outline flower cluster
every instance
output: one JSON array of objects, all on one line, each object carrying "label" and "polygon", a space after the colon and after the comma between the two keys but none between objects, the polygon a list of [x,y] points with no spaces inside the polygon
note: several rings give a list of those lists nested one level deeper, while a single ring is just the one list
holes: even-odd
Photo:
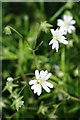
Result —
[{"label": "flower cluster", "polygon": [[[52,49],[56,49],[56,52],[58,52],[59,47],[59,43],[62,43],[66,45],[68,44],[67,38],[64,36],[68,33],[72,33],[73,30],[75,30],[75,27],[72,25],[75,24],[75,20],[73,20],[73,17],[69,15],[64,15],[63,18],[63,20],[59,19],[57,20],[57,24],[59,28],[55,29],[57,30],[51,29],[52,36],[53,35],[52,39],[49,43],[50,46],[52,43]],[[29,85],[33,85],[31,87],[32,90],[34,90],[34,95],[35,93],[39,96],[40,94],[41,96],[42,88],[47,92],[50,92],[50,89],[48,88],[53,88],[53,84],[49,82],[46,81],[50,78],[51,74],[52,73],[48,73],[47,69],[46,71],[41,70],[43,71],[40,71],[40,74],[38,70],[35,70],[35,79],[30,81],[29,84]]]},{"label": "flower cluster", "polygon": [[[57,53],[59,48],[59,43],[62,43],[66,45],[68,44],[67,38],[64,36],[68,33],[69,33],[71,34],[73,30],[74,32],[75,28],[73,25],[75,24],[75,20],[73,20],[73,17],[69,15],[64,15],[63,17],[63,21],[62,19],[58,19],[57,22],[58,28],[56,30],[52,29],[51,30],[52,35],[53,35],[52,39],[49,43],[50,46],[52,43],[52,49],[54,49],[56,50]],[[53,88],[53,84],[47,81],[51,76],[51,73],[47,73],[49,72],[47,70],[43,71],[45,70],[41,70],[39,73],[39,70],[35,70],[35,78],[29,81],[29,85],[31,85],[31,89],[35,92],[33,93],[36,94],[39,96],[41,95],[42,89],[42,88],[47,92],[49,93],[50,92],[50,88]],[[46,22],[42,22],[41,25],[41,30],[45,31],[46,32],[47,32],[47,28],[50,27],[51,27],[53,26],[49,24],[45,21]],[[9,82],[9,86],[11,82],[12,84],[13,79],[14,78],[10,77],[6,80]],[[8,89],[11,93],[12,91],[12,89],[10,85],[10,89]],[[24,103],[22,102],[20,106]]]},{"label": "flower cluster", "polygon": [[75,20],[73,20],[73,17],[69,15],[64,15],[63,18],[63,20],[59,19],[57,21],[57,25],[60,27],[56,29],[57,30],[51,29],[52,36],[53,35],[52,39],[49,43],[50,46],[52,43],[52,49],[56,49],[56,52],[58,52],[59,47],[59,43],[62,43],[66,45],[68,44],[68,41],[65,39],[68,39],[64,36],[68,33],[70,33],[71,35],[72,31],[76,30],[74,29],[76,28],[72,25],[75,24]]}]

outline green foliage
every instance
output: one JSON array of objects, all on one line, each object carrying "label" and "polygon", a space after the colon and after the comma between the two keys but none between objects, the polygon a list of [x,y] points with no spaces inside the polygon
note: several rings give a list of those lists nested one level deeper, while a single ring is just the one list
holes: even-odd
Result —
[{"label": "green foliage", "polygon": [[[47,120],[51,118],[62,120],[62,119],[67,120],[71,119],[74,120],[79,120],[80,118],[80,86],[79,88],[80,80],[80,63],[79,65],[80,58],[79,54],[80,50],[80,32],[79,34],[80,20],[80,8],[78,3],[68,2],[61,3],[57,2],[52,3],[42,2],[36,3],[32,2],[32,3],[27,2],[23,3],[9,3],[5,2],[7,3],[3,3],[3,10],[2,14],[4,15],[2,16],[3,24],[2,22],[3,28],[3,39],[2,43],[3,47],[3,53],[2,57],[3,67],[2,73],[3,83],[2,85],[3,89],[3,95],[2,102],[0,98],[0,104],[3,108],[3,119],[13,120],[18,119],[16,120],[23,119],[21,120],[30,119],[28,118],[36,119],[36,118],[40,120],[45,119]],[[57,54],[54,49],[53,51],[49,45],[49,41],[53,38],[51,38],[50,28],[55,28],[56,30],[56,23],[57,19],[61,18],[65,13],[71,14],[74,18],[76,21],[75,28],[76,26],[76,31],[71,34],[67,34],[67,38],[69,43],[67,46],[61,45],[60,46],[59,51]],[[29,81],[33,79],[34,77],[34,73],[35,69],[43,70],[47,70],[52,73],[52,75],[50,81],[54,86],[50,93],[46,93],[43,89],[41,96],[36,96],[38,95],[34,94],[29,85]],[[11,82],[12,81],[6,81],[6,79],[10,76],[11,76],[15,79]]]}]

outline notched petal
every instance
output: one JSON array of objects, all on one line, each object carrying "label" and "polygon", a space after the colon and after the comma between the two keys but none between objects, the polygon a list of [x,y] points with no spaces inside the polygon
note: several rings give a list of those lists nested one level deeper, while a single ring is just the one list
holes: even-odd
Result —
[{"label": "notched petal", "polygon": [[37,80],[38,79],[40,78],[39,71],[37,70],[35,70],[35,74]]}]

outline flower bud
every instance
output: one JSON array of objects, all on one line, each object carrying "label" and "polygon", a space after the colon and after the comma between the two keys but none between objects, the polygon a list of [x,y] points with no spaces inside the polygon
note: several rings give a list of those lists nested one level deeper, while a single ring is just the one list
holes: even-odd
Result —
[{"label": "flower bud", "polygon": [[6,35],[10,35],[11,33],[11,28],[10,30],[9,26],[7,26],[4,28],[4,32]]},{"label": "flower bud", "polygon": [[46,22],[48,21],[43,21],[45,22],[41,22],[41,26],[40,26],[42,31],[46,32],[47,34],[48,28],[52,27],[52,25],[50,24]]}]

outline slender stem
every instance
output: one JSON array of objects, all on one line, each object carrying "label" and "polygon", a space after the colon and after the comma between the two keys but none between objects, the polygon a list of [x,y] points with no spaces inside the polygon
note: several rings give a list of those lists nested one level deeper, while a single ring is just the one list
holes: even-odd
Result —
[{"label": "slender stem", "polygon": [[66,4],[64,5],[52,16],[49,21],[52,22],[66,9]]},{"label": "slender stem", "polygon": [[35,48],[35,51],[39,49],[38,48],[43,44],[43,41],[41,41],[39,45]]},{"label": "slender stem", "polygon": [[25,108],[28,110],[37,110],[37,108],[29,107]]},{"label": "slender stem", "polygon": [[72,33],[73,37],[73,39],[77,42],[75,43],[79,43],[79,39],[78,36],[77,36],[75,31]]},{"label": "slender stem", "polygon": [[76,97],[70,95],[66,92],[62,90],[61,91],[66,97],[67,95],[67,99],[70,99],[75,101],[80,102],[80,99]]},{"label": "slender stem", "polygon": [[[23,74],[26,76],[34,75],[34,73],[25,73],[27,74]],[[18,76],[13,79],[16,80],[22,77],[20,76]]]},{"label": "slender stem", "polygon": [[[24,74],[23,69],[22,71],[20,64],[19,66],[20,72],[22,77],[25,82],[26,80],[26,76]],[[27,82],[26,83],[27,85]]]},{"label": "slender stem", "polygon": [[63,47],[61,53],[61,69],[65,74],[65,47]]},{"label": "slender stem", "polygon": [[[62,89],[60,90],[61,89],[57,90],[64,94],[64,96],[68,97],[65,99],[70,100],[70,99],[74,101],[80,102],[80,99],[76,97],[72,96],[68,93]],[[44,95],[39,97],[39,100],[46,99],[48,99],[46,98],[50,96],[54,94],[52,93],[50,94]],[[56,88],[60,88],[58,84],[59,83],[55,83]]]},{"label": "slender stem", "polygon": [[[37,110],[37,108],[31,107],[26,107],[23,109],[30,110]],[[18,112],[13,113],[10,117],[6,117],[9,119],[7,120],[11,120]]]},{"label": "slender stem", "polygon": [[36,57],[35,50],[33,50],[33,54],[35,62],[35,67],[38,68],[37,61]]},{"label": "slender stem", "polygon": [[33,49],[35,49],[37,41],[37,39],[41,31],[41,29],[39,25],[39,29],[35,39],[35,41]]},{"label": "slender stem", "polygon": [[17,30],[16,31],[13,27],[9,26],[8,27],[18,34],[22,39],[23,37]]},{"label": "slender stem", "polygon": [[73,96],[70,96],[67,98],[75,101],[80,102],[80,99]]},{"label": "slender stem", "polygon": [[19,93],[20,96],[21,93],[27,85],[27,84],[23,86]]},{"label": "slender stem", "polygon": [[40,0],[40,7],[42,12],[44,13],[44,0]]}]

